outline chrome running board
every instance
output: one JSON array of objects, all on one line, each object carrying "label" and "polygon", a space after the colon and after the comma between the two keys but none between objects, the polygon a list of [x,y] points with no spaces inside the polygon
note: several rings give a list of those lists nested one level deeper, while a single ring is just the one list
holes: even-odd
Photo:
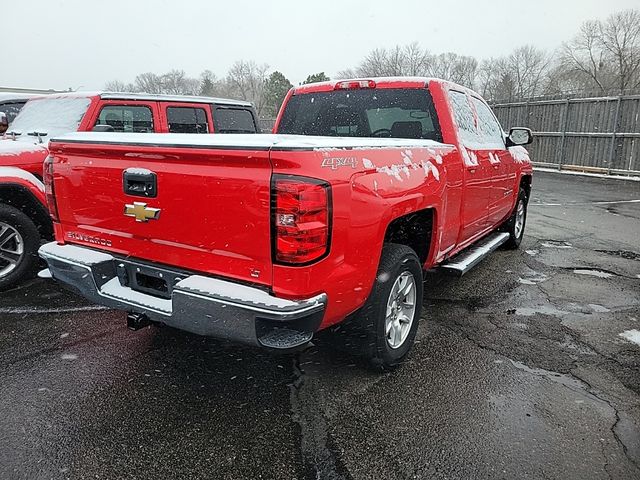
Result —
[{"label": "chrome running board", "polygon": [[440,269],[446,273],[458,276],[462,276],[479,263],[486,257],[509,239],[509,233],[494,233],[482,239],[461,252],[454,257],[448,260],[441,265]]}]

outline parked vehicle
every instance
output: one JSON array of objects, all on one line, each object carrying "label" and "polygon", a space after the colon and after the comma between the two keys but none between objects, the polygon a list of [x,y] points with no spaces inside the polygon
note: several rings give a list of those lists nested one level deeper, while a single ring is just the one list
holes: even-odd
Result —
[{"label": "parked vehicle", "polygon": [[48,142],[51,137],[77,131],[97,131],[115,134],[120,133],[259,133],[257,117],[251,104],[241,101],[203,97],[173,96],[120,93],[96,93],[74,92],[43,96],[29,100],[11,124],[0,145],[0,290],[11,286],[34,273],[38,261],[37,250],[43,240],[53,240],[52,224],[43,201],[45,191],[41,181],[43,162],[48,154]]},{"label": "parked vehicle", "polygon": [[53,138],[45,168],[46,197],[54,222],[56,240],[39,249],[54,278],[69,285],[97,303],[128,311],[129,326],[135,330],[151,321],[202,334],[274,349],[293,349],[308,343],[318,330],[357,332],[360,352],[376,364],[389,369],[404,360],[414,340],[422,307],[423,272],[437,268],[460,275],[502,244],[517,249],[523,235],[533,172],[524,145],[532,141],[530,130],[514,127],[506,137],[491,110],[476,92],[452,83],[430,79],[385,78],[321,83],[292,88],[281,110],[273,135],[204,136],[77,133]]},{"label": "parked vehicle", "polygon": [[40,95],[32,94],[28,94],[16,92],[0,92],[0,112],[5,114],[9,125],[13,121],[27,101],[32,98],[36,98]]}]

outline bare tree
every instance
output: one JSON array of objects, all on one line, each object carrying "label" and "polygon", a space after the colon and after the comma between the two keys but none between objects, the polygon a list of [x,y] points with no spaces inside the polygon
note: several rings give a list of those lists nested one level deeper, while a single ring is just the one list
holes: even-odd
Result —
[{"label": "bare tree", "polygon": [[343,78],[364,77],[397,76],[422,76],[427,75],[431,56],[427,50],[421,48],[417,42],[404,46],[396,46],[390,49],[375,49],[370,52],[355,69],[349,69],[339,72],[338,76]]},{"label": "bare tree", "polygon": [[105,91],[114,92],[137,92],[136,87],[131,83],[126,83],[119,80],[113,80],[106,83],[104,87]]},{"label": "bare tree", "polygon": [[579,81],[580,77],[586,78],[592,82],[592,87],[597,87],[603,94],[608,91],[608,82],[606,78],[608,76],[606,60],[601,47],[599,22],[595,21],[588,21],[583,23],[577,35],[569,42],[564,43],[561,49],[562,64],[565,71],[564,75],[575,81]]},{"label": "bare tree", "polygon": [[599,22],[600,43],[605,56],[609,57],[616,77],[616,88],[620,92],[640,86],[640,10],[631,9],[611,14],[604,23]]},{"label": "bare tree", "polygon": [[163,84],[161,76],[150,72],[138,74],[135,79],[135,86],[137,91],[153,94],[158,94],[163,93]]},{"label": "bare tree", "polygon": [[478,67],[478,63],[475,58],[467,56],[462,56],[452,52],[448,52],[431,57],[428,62],[425,69],[428,75],[468,86],[474,85]]},{"label": "bare tree", "polygon": [[187,77],[183,70],[176,70],[174,69],[164,74],[160,77],[162,93],[177,95],[198,95],[200,88],[200,81],[194,78]]},{"label": "bare tree", "polygon": [[229,92],[234,96],[253,103],[258,114],[261,115],[266,104],[265,86],[267,78],[266,73],[269,67],[265,64],[257,64],[253,61],[236,61],[229,71],[227,77],[226,82],[229,88]]},{"label": "bare tree", "polygon": [[514,50],[507,58],[507,67],[512,74],[515,82],[515,95],[520,98],[526,98],[536,96],[543,93],[544,85],[544,81],[549,71],[550,59],[549,55],[545,52],[531,45],[525,45]]},{"label": "bare tree", "polygon": [[615,13],[607,18],[604,22],[598,20],[584,22],[578,33],[571,41],[564,44],[561,50],[564,75],[572,82],[584,81],[592,88],[596,88],[602,93],[622,92],[640,87],[640,10],[632,9]]}]

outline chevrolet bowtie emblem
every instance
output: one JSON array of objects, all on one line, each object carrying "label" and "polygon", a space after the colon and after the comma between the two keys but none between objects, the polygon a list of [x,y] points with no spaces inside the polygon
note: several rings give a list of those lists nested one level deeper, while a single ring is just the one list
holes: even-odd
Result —
[{"label": "chevrolet bowtie emblem", "polygon": [[137,222],[147,222],[152,219],[156,220],[159,218],[161,210],[156,208],[147,207],[146,203],[139,202],[135,202],[132,204],[125,204],[124,215],[127,216],[134,217]]}]

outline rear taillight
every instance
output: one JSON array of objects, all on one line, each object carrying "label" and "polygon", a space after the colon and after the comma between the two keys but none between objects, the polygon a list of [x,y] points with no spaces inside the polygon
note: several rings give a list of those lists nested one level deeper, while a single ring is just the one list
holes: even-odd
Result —
[{"label": "rear taillight", "polygon": [[272,183],[272,209],[274,262],[284,264],[305,264],[318,260],[327,254],[329,247],[331,223],[331,193],[329,185],[318,180],[303,177],[274,175]]},{"label": "rear taillight", "polygon": [[376,88],[376,83],[372,80],[354,80],[350,81],[344,81],[336,83],[334,87],[335,90],[348,89],[357,89]]},{"label": "rear taillight", "polygon": [[53,176],[53,156],[49,156],[44,160],[43,171],[43,179],[45,187],[45,194],[47,206],[51,217],[54,222],[58,222],[59,220],[57,205],[55,199],[55,194]]}]

